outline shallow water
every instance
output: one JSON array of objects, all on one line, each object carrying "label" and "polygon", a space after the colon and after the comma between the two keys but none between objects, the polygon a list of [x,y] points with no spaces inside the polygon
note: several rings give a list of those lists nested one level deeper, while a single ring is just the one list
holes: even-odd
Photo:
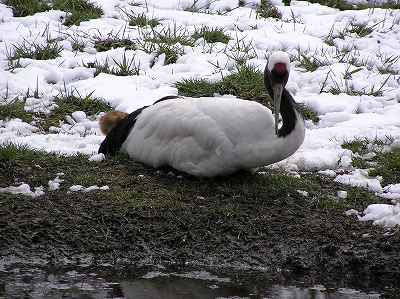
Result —
[{"label": "shallow water", "polygon": [[230,277],[219,277],[205,271],[179,272],[169,272],[165,269],[148,272],[135,278],[113,278],[109,271],[107,274],[91,271],[87,269],[49,271],[30,265],[8,265],[0,270],[0,298],[76,298],[83,299],[94,298],[98,299],[103,298],[154,299],[158,298],[169,299],[176,299],[229,298],[233,299],[246,298],[266,298],[311,299],[383,298],[380,294],[363,292],[351,289],[327,289],[321,285],[308,288],[289,286],[272,285],[261,288],[250,283],[242,284],[236,279],[234,283]]}]

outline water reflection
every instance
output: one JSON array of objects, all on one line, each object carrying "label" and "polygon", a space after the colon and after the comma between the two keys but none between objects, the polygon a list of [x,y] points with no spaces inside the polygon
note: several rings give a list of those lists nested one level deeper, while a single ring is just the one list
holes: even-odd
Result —
[{"label": "water reflection", "polygon": [[157,299],[161,298],[166,299],[184,299],[188,298],[197,299],[222,297],[243,296],[249,295],[247,294],[245,289],[236,288],[233,286],[219,286],[208,281],[197,280],[188,278],[164,277],[158,277],[160,278],[146,279],[121,283],[121,287],[126,299]]},{"label": "water reflection", "polygon": [[204,271],[184,273],[151,272],[144,276],[133,279],[119,279],[111,277],[105,277],[100,274],[74,271],[51,273],[46,272],[37,268],[31,268],[27,269],[15,267],[9,267],[5,269],[0,269],[0,298],[50,298],[54,299],[63,298],[92,299],[115,298],[140,299],[183,299],[234,298],[301,299],[372,299],[381,298],[380,294],[369,294],[350,289],[328,290],[321,286],[310,288],[302,288],[291,286],[270,286],[254,292],[255,287],[250,285],[241,285],[231,282],[229,278],[221,278]]}]

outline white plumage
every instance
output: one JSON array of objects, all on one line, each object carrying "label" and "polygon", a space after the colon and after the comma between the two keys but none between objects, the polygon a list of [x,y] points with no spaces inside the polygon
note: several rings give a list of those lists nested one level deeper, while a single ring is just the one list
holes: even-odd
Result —
[{"label": "white plumage", "polygon": [[[201,98],[187,98],[165,97],[151,106],[139,109],[117,123],[109,133],[98,151],[105,154],[114,154],[118,149],[128,153],[131,158],[156,168],[169,165],[178,170],[197,176],[208,177],[229,174],[241,169],[250,169],[274,163],[282,160],[293,154],[304,141],[304,121],[301,115],[297,112],[294,100],[285,88],[289,75],[290,61],[288,55],[283,52],[276,52],[270,56],[268,65],[265,69],[264,76],[266,90],[274,100],[274,117],[270,110],[257,102],[238,99],[233,97]],[[282,117],[282,125],[280,130],[278,124],[280,113]],[[110,115],[109,119],[116,119],[114,115]],[[109,120],[105,117],[103,125]]]},{"label": "white plumage", "polygon": [[185,98],[163,101],[147,108],[138,116],[135,126],[122,146],[122,150],[128,153],[131,158],[156,168],[161,166],[168,165],[178,170],[197,176],[209,177],[229,174],[241,169],[251,169],[279,161],[293,154],[301,144],[304,138],[304,127],[301,121],[293,132],[291,137],[279,138],[274,133],[274,122],[271,111],[264,106],[256,102],[230,98]]}]

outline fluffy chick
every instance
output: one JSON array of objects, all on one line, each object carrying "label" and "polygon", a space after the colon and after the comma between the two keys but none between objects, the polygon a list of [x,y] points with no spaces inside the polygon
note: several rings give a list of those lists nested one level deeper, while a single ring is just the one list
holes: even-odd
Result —
[{"label": "fluffy chick", "polygon": [[126,118],[129,114],[124,112],[114,111],[112,112],[107,113],[100,118],[99,123],[101,132],[105,135],[106,135],[122,120]]}]

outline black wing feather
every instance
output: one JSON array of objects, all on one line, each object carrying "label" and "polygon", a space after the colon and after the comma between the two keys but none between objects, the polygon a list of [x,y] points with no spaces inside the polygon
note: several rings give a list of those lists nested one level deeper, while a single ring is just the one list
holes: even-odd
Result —
[{"label": "black wing feather", "polygon": [[[108,133],[106,137],[101,144],[99,148],[98,153],[102,153],[105,155],[115,155],[120,149],[122,145],[125,141],[136,122],[137,118],[143,110],[150,106],[145,106],[138,109],[133,112],[126,118],[120,122]],[[166,96],[156,101],[153,105],[166,100],[178,98],[177,96]]]}]

